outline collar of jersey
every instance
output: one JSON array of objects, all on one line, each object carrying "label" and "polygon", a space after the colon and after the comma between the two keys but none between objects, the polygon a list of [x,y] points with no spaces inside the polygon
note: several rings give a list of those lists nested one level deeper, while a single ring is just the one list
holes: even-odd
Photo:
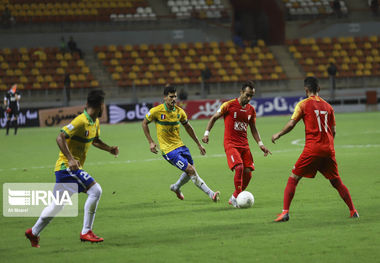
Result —
[{"label": "collar of jersey", "polygon": [[168,112],[175,112],[176,108],[175,110],[175,106],[173,110],[169,110],[165,102],[164,104],[165,110]]},{"label": "collar of jersey", "polygon": [[84,113],[90,124],[91,125],[95,124],[94,123],[93,118],[92,120],[91,116],[87,113],[86,108],[83,113]]}]

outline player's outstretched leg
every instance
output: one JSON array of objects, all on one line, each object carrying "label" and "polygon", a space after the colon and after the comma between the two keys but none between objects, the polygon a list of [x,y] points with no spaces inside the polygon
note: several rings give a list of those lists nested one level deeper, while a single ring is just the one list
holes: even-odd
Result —
[{"label": "player's outstretched leg", "polygon": [[353,204],[348,188],[344,185],[340,177],[329,180],[331,184],[336,190],[337,190],[341,197],[344,201],[348,207],[350,211],[350,217],[355,218],[359,218],[359,215]]},{"label": "player's outstretched leg", "polygon": [[17,118],[13,121],[14,125],[14,135],[17,135],[18,126],[18,122]]},{"label": "player's outstretched leg", "polygon": [[252,172],[250,168],[244,168],[243,178],[242,187],[242,191],[244,191],[247,187],[248,186],[250,181],[252,177]]},{"label": "player's outstretched leg", "polygon": [[102,193],[102,189],[98,183],[96,183],[90,187],[91,188],[87,190],[88,197],[85,203],[84,210],[84,215],[83,228],[80,234],[80,240],[83,241],[96,242],[100,242],[104,241],[104,239],[95,235],[92,231],[94,219],[95,219],[95,215],[98,203],[100,199]]},{"label": "player's outstretched leg", "polygon": [[176,193],[178,199],[183,200],[184,200],[184,196],[180,190],[180,188],[190,180],[190,175],[189,177],[185,171],[184,173],[182,173],[180,177],[176,183],[171,185],[169,189],[175,193]]},{"label": "player's outstretched leg", "polygon": [[210,197],[214,202],[218,202],[220,199],[220,192],[218,191],[212,191],[198,174],[193,166],[189,164],[186,169],[186,173],[188,174],[195,185]]},{"label": "player's outstretched leg", "polygon": [[57,214],[63,209],[63,206],[57,205],[53,202],[50,205],[43,210],[39,218],[33,227],[26,230],[25,235],[30,241],[33,248],[34,247],[40,247],[39,245],[39,241],[40,237],[39,236],[41,232],[50,222],[54,217]]},{"label": "player's outstretched leg", "polygon": [[9,120],[7,120],[6,125],[6,135],[8,135],[9,134],[9,130],[11,121]]},{"label": "player's outstretched leg", "polygon": [[278,215],[278,217],[273,221],[278,222],[285,222],[289,220],[289,209],[290,205],[295,193],[296,187],[300,178],[298,179],[295,178],[291,176],[288,179],[287,185],[285,189],[284,194],[283,209],[282,213]]}]

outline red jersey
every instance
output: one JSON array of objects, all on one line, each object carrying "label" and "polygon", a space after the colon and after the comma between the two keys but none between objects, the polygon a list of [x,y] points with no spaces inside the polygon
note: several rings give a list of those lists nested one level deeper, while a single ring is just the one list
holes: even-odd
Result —
[{"label": "red jersey", "polygon": [[332,129],[336,125],[335,122],[334,112],[331,105],[318,96],[310,96],[310,97],[301,101],[296,105],[295,110],[291,118],[292,119],[297,121],[302,118],[305,126],[305,142],[304,153],[314,156],[335,156],[334,143],[334,139]]},{"label": "red jersey", "polygon": [[222,104],[218,112],[222,113],[224,117],[225,130],[224,135],[224,145],[225,149],[232,147],[249,148],[247,136],[247,129],[250,123],[255,123],[256,117],[256,111],[252,105],[248,104],[243,108],[239,103],[238,99],[233,99]]}]

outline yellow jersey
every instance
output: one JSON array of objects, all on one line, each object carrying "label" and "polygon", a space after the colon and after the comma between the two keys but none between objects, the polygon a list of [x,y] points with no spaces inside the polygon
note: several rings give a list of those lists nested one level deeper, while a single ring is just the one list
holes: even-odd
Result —
[{"label": "yellow jersey", "polygon": [[[95,138],[99,137],[100,134],[99,119],[93,120],[88,114],[85,109],[84,112],[76,117],[71,123],[63,127],[61,130],[66,136],[68,148],[75,159],[79,161],[81,166],[80,170],[84,164],[86,157],[87,152],[92,142]],[[55,171],[63,170],[69,167],[68,164],[68,160],[60,150],[58,161],[56,162]]]},{"label": "yellow jersey", "polygon": [[148,122],[155,121],[156,124],[157,134],[160,149],[164,155],[179,147],[184,146],[179,133],[180,123],[184,125],[188,122],[186,114],[184,110],[176,105],[172,111],[168,109],[165,103],[163,103],[151,109],[145,117]]}]

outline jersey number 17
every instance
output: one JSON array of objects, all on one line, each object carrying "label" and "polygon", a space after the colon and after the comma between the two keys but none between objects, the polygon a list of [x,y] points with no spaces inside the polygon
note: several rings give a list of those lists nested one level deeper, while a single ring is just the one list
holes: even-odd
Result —
[{"label": "jersey number 17", "polygon": [[324,117],[324,128],[325,132],[328,132],[328,123],[327,125],[328,117],[328,113],[329,112],[325,111],[314,110],[315,114],[316,114],[319,130],[321,132],[322,132],[322,128],[321,117]]}]

